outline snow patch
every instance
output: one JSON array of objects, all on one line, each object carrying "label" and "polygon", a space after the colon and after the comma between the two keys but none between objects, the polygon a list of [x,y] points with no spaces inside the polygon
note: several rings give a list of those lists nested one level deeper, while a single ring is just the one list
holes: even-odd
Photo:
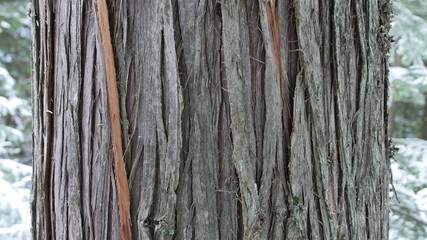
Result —
[{"label": "snow patch", "polygon": [[0,195],[0,239],[5,240],[14,240],[31,239],[30,229],[31,223],[30,207],[29,202],[31,183],[32,168],[28,166],[9,159],[0,159],[0,184],[1,188]]}]

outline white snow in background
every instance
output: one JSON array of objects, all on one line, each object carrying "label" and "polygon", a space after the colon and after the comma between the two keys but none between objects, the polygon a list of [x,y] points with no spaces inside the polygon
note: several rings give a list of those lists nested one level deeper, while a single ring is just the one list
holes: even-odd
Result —
[{"label": "white snow in background", "polygon": [[395,79],[400,79],[405,77],[409,72],[407,68],[406,68],[395,66],[389,68],[390,74],[390,82],[391,82]]},{"label": "white snow in background", "polygon": [[427,141],[415,138],[402,138],[400,139],[393,139],[393,141],[399,149],[399,153],[395,157],[396,161],[391,162],[391,168],[393,175],[393,180],[398,199],[393,197],[390,203],[391,211],[390,220],[390,239],[405,240],[425,240],[427,236],[427,146]]},{"label": "white snow in background", "polygon": [[0,66],[0,82],[4,82],[3,89],[9,91],[11,91],[12,90],[14,85],[15,85],[15,81],[10,75],[7,69],[4,68]]},{"label": "white snow in background", "polygon": [[[397,159],[397,163],[399,163],[399,156],[402,160],[407,166],[414,169],[417,173],[416,179],[410,179],[416,181],[420,184],[427,184],[427,141],[421,139],[415,138],[401,138],[399,139],[393,139],[399,146],[404,145],[399,150],[399,154]],[[403,182],[408,181],[403,178],[394,180]]]},{"label": "white snow in background", "polygon": [[[427,84],[427,68],[423,65],[414,65],[408,68],[407,68],[396,66],[390,67],[389,70],[390,73],[389,78],[390,84],[393,85],[393,84],[396,80],[400,80],[413,87],[411,90],[415,91],[419,91],[418,87],[419,88],[424,89],[424,88]],[[401,89],[396,89],[397,92],[401,91]]]},{"label": "white snow in background", "polygon": [[0,159],[0,219],[0,240],[22,240],[31,239],[30,229],[31,221],[29,199],[30,195],[31,181],[32,168],[28,166],[9,159]]}]

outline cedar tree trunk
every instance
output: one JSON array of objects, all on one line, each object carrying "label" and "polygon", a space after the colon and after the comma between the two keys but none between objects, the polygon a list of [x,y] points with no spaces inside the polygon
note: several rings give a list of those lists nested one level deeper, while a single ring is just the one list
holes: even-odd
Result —
[{"label": "cedar tree trunk", "polygon": [[391,5],[389,0],[215,0],[107,0],[107,7],[103,6],[104,0],[32,0],[33,42],[33,159],[34,169],[31,205],[33,221],[33,239],[268,239],[388,239],[388,212],[389,172],[387,124],[388,32]]}]

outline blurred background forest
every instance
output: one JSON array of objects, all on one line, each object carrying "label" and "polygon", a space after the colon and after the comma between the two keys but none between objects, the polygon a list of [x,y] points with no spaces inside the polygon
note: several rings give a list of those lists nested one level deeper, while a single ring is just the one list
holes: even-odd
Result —
[{"label": "blurred background forest", "polygon": [[[391,32],[396,42],[391,46],[390,59],[390,95],[389,99],[390,115],[390,129],[393,139],[393,143],[399,150],[393,157],[391,166],[393,173],[394,187],[396,195],[391,190],[390,239],[415,240],[427,239],[427,49],[427,0],[394,0],[395,15]],[[31,36],[28,1],[0,0],[0,187],[0,239],[9,240],[31,239],[30,232],[30,214],[28,201],[31,187],[31,90]]]}]

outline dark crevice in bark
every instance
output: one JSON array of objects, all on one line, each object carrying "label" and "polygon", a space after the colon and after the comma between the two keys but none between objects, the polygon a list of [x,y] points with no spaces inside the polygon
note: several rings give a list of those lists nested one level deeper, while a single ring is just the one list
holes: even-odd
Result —
[{"label": "dark crevice in bark", "polygon": [[[289,35],[288,49],[288,74],[290,93],[292,93],[295,91],[296,81],[297,76],[301,69],[300,62],[299,43],[296,24],[295,11],[294,1],[296,0],[291,0],[289,4],[288,12],[289,12],[288,16],[289,26],[287,35]],[[293,110],[291,107],[291,113]],[[290,106],[293,107],[293,104]]]},{"label": "dark crevice in bark", "polygon": [[[382,62],[382,70],[383,68],[382,77],[383,77],[382,81],[384,85],[384,97],[383,101],[385,122],[387,123],[387,127],[385,129],[385,135],[387,139],[385,142],[385,148],[387,159],[387,165],[390,165],[389,161],[388,152],[390,145],[391,134],[389,135],[392,129],[389,125],[390,124],[389,119],[388,101],[389,97],[389,59],[390,46],[394,41],[393,36],[390,36],[389,32],[391,27],[391,22],[394,15],[393,10],[393,5],[390,1],[384,0],[380,1],[380,39],[383,53]],[[427,118],[425,118],[423,128],[423,134],[422,139],[427,139]],[[427,117],[427,106],[426,104],[425,112],[425,116]],[[388,169],[390,175],[391,177],[391,169]]]},{"label": "dark crevice in bark", "polygon": [[[306,220],[307,228],[306,233],[307,231],[307,239],[312,239],[312,234],[313,228],[312,230],[311,222],[310,211],[306,211],[306,215],[307,219]],[[310,209],[310,202],[308,202],[307,205],[307,209]],[[316,219],[315,217],[314,219]]]},{"label": "dark crevice in bark", "polygon": [[[240,187],[238,187],[237,190],[237,222],[238,226],[237,230],[237,239],[243,239],[244,233],[244,226],[243,211],[242,198],[242,194],[240,190]],[[235,178],[237,183],[239,183],[239,177],[237,172],[235,169],[234,174]]]},{"label": "dark crevice in bark", "polygon": [[[84,81],[85,77],[86,55],[85,55],[88,51],[88,49],[86,41],[88,41],[88,29],[89,25],[87,20],[90,15],[90,12],[87,8],[89,3],[83,2],[81,6],[82,10],[82,14],[80,18],[81,22],[80,31],[80,39],[78,39],[81,51],[81,55],[79,59],[80,79],[80,89],[78,90],[79,94],[77,106],[79,107],[77,114],[77,119],[79,123],[79,129],[78,133],[80,142],[79,145],[80,154],[79,155],[80,160],[79,169],[80,174],[79,179],[79,184],[81,187],[81,192],[80,205],[82,210],[81,215],[82,223],[82,227],[86,225],[86,220],[84,214],[85,203],[84,199],[86,196],[85,187],[85,181],[84,170],[88,167],[84,162],[84,151],[83,144],[84,135],[90,133],[84,131],[84,125],[89,123],[84,122],[84,107],[86,99],[84,93],[85,82]],[[88,232],[83,231],[83,238],[88,239]]]},{"label": "dark crevice in bark", "polygon": [[[265,93],[266,95],[265,86],[265,81],[259,81],[261,82],[259,88],[260,93],[262,98],[260,106],[261,110],[260,111],[261,116],[259,126],[260,124],[259,134],[260,140],[257,141],[261,142],[259,144],[259,157],[257,157],[257,159],[260,163],[258,167],[259,167],[259,173],[257,173],[258,180],[257,182],[261,187],[261,181],[263,165],[264,160],[263,157],[264,144],[263,143],[265,128],[266,119],[267,117],[265,112],[267,107],[266,108]],[[263,66],[260,71],[261,71],[261,79],[265,79],[265,66]],[[261,57],[262,55],[262,59],[265,63],[266,58],[265,47],[263,47]],[[261,45],[264,46],[264,44]]]},{"label": "dark crevice in bark", "polygon": [[[190,112],[192,108],[190,101],[189,82],[190,78],[184,52],[183,30],[181,25],[183,20],[181,18],[179,10],[181,7],[182,2],[178,1],[172,1],[174,6],[176,22],[174,27],[175,31],[175,37],[178,67],[179,79],[182,90],[183,101],[182,116],[182,150],[180,154],[181,162],[179,168],[179,175],[178,186],[175,192],[177,197],[176,219],[177,229],[173,238],[186,237],[193,239],[195,230],[191,228],[191,233],[187,233],[186,225],[188,221],[193,222],[194,217],[193,202],[192,182],[190,176],[192,176],[192,164],[189,159],[190,143],[190,121],[191,117]],[[186,219],[182,214],[187,214],[190,219]],[[190,210],[190,213],[185,212]]]},{"label": "dark crevice in bark", "polygon": [[[138,210],[139,212],[138,206],[139,208],[138,203],[135,199],[141,199],[142,191],[139,190],[141,189],[133,188],[131,184],[129,184],[130,188],[129,187],[130,195],[132,196],[130,204],[130,212],[135,214],[131,214],[131,221],[133,224],[137,223],[138,219]],[[145,169],[143,169],[145,159],[144,158],[144,149],[145,151],[144,145],[141,150],[141,153],[138,159],[135,159],[134,165],[132,166],[132,170],[129,175],[129,183],[131,183],[134,178],[136,178],[135,173],[132,172],[139,168],[141,172]],[[136,227],[132,227],[132,236],[139,236],[138,232],[141,230]]]},{"label": "dark crevice in bark", "polygon": [[45,147],[43,157],[44,158],[43,163],[44,165],[43,170],[44,172],[42,176],[45,186],[44,187],[43,195],[46,211],[45,209],[46,227],[46,237],[49,239],[52,235],[52,230],[54,227],[49,225],[49,223],[53,223],[51,214],[52,212],[49,213],[47,206],[52,205],[53,207],[54,197],[50,194],[53,185],[54,186],[52,170],[53,167],[51,162],[54,128],[54,120],[53,116],[54,112],[53,105],[54,94],[53,77],[54,77],[53,70],[53,59],[55,59],[54,55],[55,51],[52,42],[54,41],[55,31],[53,27],[53,12],[51,6],[45,7],[44,8],[47,19],[40,19],[39,25],[40,24],[47,28],[45,35],[44,49],[43,53],[46,58],[44,64],[46,64],[42,80],[43,82],[43,88],[46,89],[43,97],[45,98],[44,102],[47,109],[43,109],[42,115],[43,113],[45,116],[47,121],[44,126],[45,130],[44,143]]},{"label": "dark crevice in bark", "polygon": [[[83,123],[84,125],[82,116],[83,108],[83,85],[81,81],[77,95],[77,103],[76,110],[72,109],[72,118],[71,118],[74,123],[77,122],[73,129],[75,135],[77,139],[74,139],[75,143],[77,149],[75,158],[76,163],[73,164],[72,169],[78,172],[71,175],[76,175],[77,179],[75,180],[78,184],[78,193],[70,197],[72,198],[76,198],[76,196],[79,198],[77,204],[80,206],[78,207],[80,211],[78,213],[81,220],[81,224],[80,228],[84,227],[83,226],[83,214],[82,210],[84,205],[83,193],[83,169],[84,167],[82,163],[83,150],[81,142],[83,138]],[[79,64],[80,75],[78,76],[81,80],[83,79],[81,71],[83,65],[79,61],[80,65]],[[82,230],[82,236],[85,234]],[[76,176],[71,176],[72,179]],[[74,183],[71,183],[72,186]]]},{"label": "dark crevice in bark", "polygon": [[[340,125],[340,120],[338,114],[340,114],[338,111],[338,103],[336,99],[336,98],[335,94],[332,98],[334,102],[334,107],[336,112],[335,117],[335,134],[336,138],[335,145],[337,160],[337,170],[338,168],[337,182],[340,184],[337,186],[338,197],[336,200],[338,204],[337,203],[338,208],[344,201],[342,198],[345,194],[344,190],[346,186],[346,177],[347,172],[346,171],[345,160],[340,156],[344,156],[344,150],[340,148],[340,143],[343,139],[343,137],[341,131],[342,127]],[[334,86],[335,92],[337,91],[337,87],[336,80],[333,82],[335,82]],[[332,73],[332,78],[335,79],[334,72],[333,70]]]},{"label": "dark crevice in bark", "polygon": [[[352,28],[354,32],[353,38],[354,40],[353,42],[356,55],[356,70],[357,68],[356,80],[359,84],[355,84],[356,100],[355,105],[356,103],[356,109],[359,109],[360,98],[360,83],[362,76],[362,69],[363,63],[360,51],[361,51],[360,45],[364,43],[360,42],[364,40],[360,38],[360,30],[358,25],[357,14],[359,14],[357,8],[356,0],[351,0],[350,5],[350,16]],[[354,127],[353,131],[356,132],[355,125],[352,127]]]},{"label": "dark crevice in bark", "polygon": [[[274,236],[273,232],[274,228],[274,217],[276,209],[271,209],[271,211],[265,216],[264,217],[265,219],[263,220],[270,224],[266,226],[269,227],[264,231],[267,231],[267,237],[268,235],[271,239],[271,236]],[[273,189],[274,183],[272,183],[270,188],[270,192],[269,199],[274,199],[274,191]],[[272,179],[276,179],[279,174],[277,173],[277,169],[273,169]],[[277,144],[276,146],[276,154],[277,152]],[[276,157],[275,161],[277,161],[277,154]]]},{"label": "dark crevice in bark", "polygon": [[[260,127],[261,125],[260,132],[260,137],[264,138],[263,134],[265,130],[266,115],[265,112],[266,107],[265,94],[266,96],[265,87],[265,81],[260,80],[260,85],[258,91],[260,91],[261,99],[261,101],[259,113],[262,117],[261,116]],[[259,71],[261,74],[260,79],[265,79],[265,69],[266,53],[265,44],[264,44],[262,36],[259,36],[259,47],[261,48],[261,52],[260,56],[261,58],[261,62],[260,69],[256,69],[255,71]],[[260,161],[262,158],[263,148],[263,144],[261,139],[260,141],[261,149],[259,150],[260,152]],[[257,26],[256,30],[261,29],[261,20],[258,16]],[[258,5],[257,12],[259,12],[259,7]],[[260,14],[256,13],[256,17]]]},{"label": "dark crevice in bark", "polygon": [[344,192],[345,204],[346,208],[344,208],[346,212],[345,213],[347,232],[348,230],[348,236],[354,236],[353,233],[354,235],[352,228],[353,230],[353,227],[351,223],[353,222],[352,219],[352,215],[351,213],[352,209],[349,209],[348,206],[351,206],[351,201],[350,197],[354,197],[349,195],[349,186],[347,185],[345,186],[344,187]]},{"label": "dark crevice in bark", "polygon": [[[386,156],[389,156],[388,152],[390,145],[391,141],[389,141],[392,137],[391,119],[389,120],[390,115],[392,106],[391,105],[389,109],[388,107],[389,93],[389,70],[388,57],[385,59],[383,59],[383,69],[385,69],[385,74],[383,77],[384,87],[384,95],[383,104],[384,108],[384,112],[385,122],[387,123],[387,127],[385,129],[385,136],[387,137],[387,141],[385,142],[385,146]],[[423,125],[423,127],[425,134],[425,138],[422,138],[426,140],[427,140],[427,105],[425,105],[424,116],[425,116],[424,121],[425,125]],[[426,96],[425,94],[425,102],[427,102]],[[390,160],[388,157],[386,159]]]},{"label": "dark crevice in bark", "polygon": [[370,236],[370,227],[369,227],[370,225],[369,216],[370,218],[369,213],[369,207],[366,203],[365,208],[365,219],[366,223],[365,223],[367,227],[366,228],[367,239],[371,239]]},{"label": "dark crevice in bark", "polygon": [[[324,0],[318,0],[318,21],[321,28],[322,29],[320,33],[321,37],[320,35],[321,40],[322,40],[320,45],[321,49],[320,50],[321,60],[321,64],[324,65],[324,57],[323,59],[325,49],[324,44],[325,44],[323,35],[325,31],[323,30],[328,27],[330,27],[325,24],[323,17],[324,8],[323,3]],[[326,9],[330,6],[328,6],[324,9]],[[333,0],[329,0],[331,1]]]},{"label": "dark crevice in bark", "polygon": [[184,50],[180,24],[181,20],[178,12],[179,6],[179,1],[173,1],[175,6],[176,19],[175,30],[175,37],[176,47],[178,66],[178,70],[183,93],[182,128],[182,146],[181,159],[183,159],[180,169],[180,179],[185,175],[183,167],[188,164],[185,160],[188,159],[189,147],[189,133],[190,125],[189,127],[190,117],[189,110],[190,104],[190,96],[188,90],[188,83],[189,77],[187,71],[187,67],[185,61]]},{"label": "dark crevice in bark", "polygon": [[[87,175],[86,176],[88,179],[87,191],[88,195],[86,197],[89,199],[93,199],[93,195],[91,190],[89,189],[93,189],[93,182],[92,177],[94,173],[93,172],[93,165],[88,163],[89,159],[92,157],[93,151],[89,152],[86,161],[85,161],[87,165],[86,166]],[[95,114],[91,114],[90,116],[91,120],[90,119],[89,131],[86,133],[90,135],[89,140],[87,144],[92,146],[88,149],[93,149],[93,145],[94,141],[93,140],[93,136],[92,136],[95,132],[96,125],[95,124]],[[83,216],[83,224],[89,228],[87,232],[89,236],[86,236],[86,239],[94,239],[93,229],[94,223],[93,217],[86,220],[89,222],[85,225],[86,217],[87,216]],[[91,88],[91,106],[89,109],[93,110],[94,108],[95,103],[96,99],[92,98],[95,96],[95,85],[94,81],[92,81]],[[83,208],[87,215],[92,216],[90,211],[90,203],[86,200],[87,208]],[[94,54],[96,60],[96,51]],[[92,78],[94,77],[93,75]]]},{"label": "dark crevice in bark", "polygon": [[[70,217],[68,212],[69,210],[68,206],[65,211],[66,211],[65,214],[66,217],[64,218],[66,219],[65,222],[69,224],[70,222],[69,216]],[[70,230],[69,226],[66,226],[66,235],[64,235],[68,237],[72,235],[70,235]],[[68,199],[67,192],[65,198]],[[66,187],[68,187],[67,185]]]},{"label": "dark crevice in bark", "polygon": [[[319,162],[319,156],[312,156],[311,161],[312,175],[311,179],[312,179],[313,188],[312,191],[314,210],[317,216],[312,216],[314,222],[318,222],[320,224],[318,225],[319,233],[313,234],[316,236],[323,236],[323,222],[322,213],[325,209],[322,206],[321,202],[324,198],[322,190],[323,186],[321,181],[322,175],[318,169],[320,169]],[[310,137],[311,145],[311,151],[313,155],[316,154],[316,144],[314,135],[316,134],[312,128],[308,130]],[[307,116],[315,116],[314,112],[311,108],[306,114]],[[313,122],[317,120],[310,117],[308,123],[309,121],[309,126],[313,126]],[[311,235],[316,229],[307,228],[307,233]],[[310,200],[308,203],[307,212],[312,213],[310,210]],[[310,97],[307,90],[306,95]],[[309,222],[310,218],[305,221]]]},{"label": "dark crevice in bark", "polygon": [[[155,168],[152,185],[155,190],[153,191],[152,200],[154,202],[159,199],[161,189],[159,189],[160,186],[161,176],[159,171],[160,167],[159,145],[158,143],[159,139],[158,140],[158,136],[156,133],[156,139],[157,145],[156,143],[155,164]],[[153,238],[155,235],[156,227],[160,225],[157,224],[159,223],[157,219],[155,219],[156,205],[157,204],[151,204],[149,208],[149,212],[147,217],[144,221],[144,226],[149,229],[150,233],[150,237]]]},{"label": "dark crevice in bark", "polygon": [[[185,58],[183,52],[183,45],[181,31],[179,13],[178,11],[179,7],[179,1],[172,1],[174,10],[175,23],[174,27],[175,31],[175,38],[177,57],[179,78],[180,84],[182,87],[183,100],[182,119],[182,150],[180,154],[182,161],[179,168],[180,173],[179,175],[180,181],[179,179],[180,184],[177,186],[181,186],[181,180],[185,175],[184,168],[188,163],[184,160],[188,159],[189,147],[189,121],[190,123],[189,106],[190,98],[188,92],[188,77],[187,68],[185,62]],[[175,193],[178,195],[178,187]]]},{"label": "dark crevice in bark", "polygon": [[258,191],[261,184],[261,179],[263,164],[263,137],[265,121],[265,106],[264,95],[265,97],[264,80],[263,82],[265,71],[265,50],[262,36],[259,12],[259,1],[246,1],[246,7],[247,11],[246,18],[248,25],[249,47],[251,80],[251,106],[252,128],[254,128],[256,164],[256,180]]},{"label": "dark crevice in bark", "polygon": [[[108,212],[106,219],[105,219],[107,226],[108,229],[113,229],[113,217],[111,211],[113,208],[114,210],[114,204],[115,198],[114,194],[109,194],[109,199],[108,203],[106,203],[108,206]],[[104,239],[113,240],[113,231],[107,231]],[[114,190],[115,181],[114,180],[113,175],[108,179],[110,179],[109,184],[111,188],[111,190]]]},{"label": "dark crevice in bark", "polygon": [[167,143],[169,134],[168,133],[168,127],[167,123],[168,119],[168,114],[166,110],[168,106],[166,105],[169,105],[167,95],[165,84],[166,79],[165,78],[166,71],[165,66],[165,47],[164,30],[161,30],[161,38],[160,49],[161,53],[160,56],[160,84],[161,92],[160,90],[161,98],[161,106],[162,122],[164,130],[166,141]]},{"label": "dark crevice in bark", "polygon": [[287,119],[282,114],[282,120],[284,124],[287,121],[289,122],[283,126],[291,129],[285,129],[289,136],[283,136],[284,163],[285,184],[289,186],[290,178],[290,171],[289,167],[291,152],[290,142],[291,136],[293,129],[293,124],[292,124],[294,117],[293,115],[294,111],[294,103],[295,91],[297,76],[300,71],[301,66],[300,63],[300,53],[298,52],[299,46],[295,13],[294,0],[289,0],[287,7],[287,14],[284,16],[287,16],[288,27],[286,35],[288,36],[287,51],[288,57],[287,70],[288,88],[289,88],[287,100],[290,101],[289,106],[289,115]]},{"label": "dark crevice in bark", "polygon": [[368,40],[370,36],[369,37],[370,33],[366,30],[370,29],[370,7],[369,0],[363,0],[361,4],[362,4],[364,20],[365,20],[365,37],[362,39],[365,39],[367,44],[369,50],[369,45],[370,45]]}]

